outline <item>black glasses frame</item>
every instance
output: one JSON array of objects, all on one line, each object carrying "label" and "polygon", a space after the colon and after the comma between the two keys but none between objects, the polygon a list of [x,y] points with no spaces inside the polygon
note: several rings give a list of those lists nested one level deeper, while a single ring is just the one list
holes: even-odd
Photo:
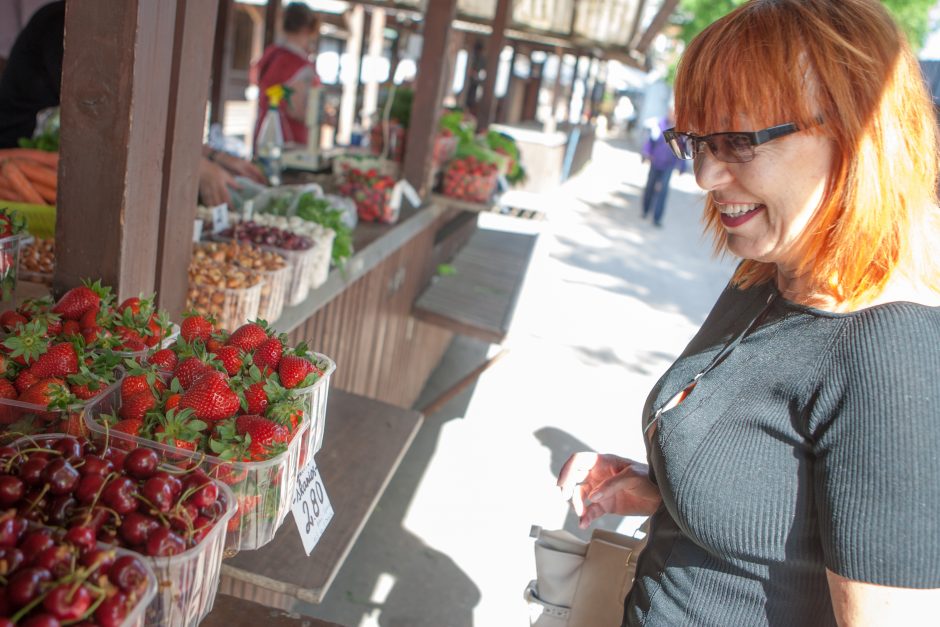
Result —
[{"label": "black glasses frame", "polygon": [[[794,123],[787,123],[755,131],[740,131],[715,133],[707,135],[696,135],[691,133],[677,132],[674,127],[664,131],[663,136],[677,158],[684,160],[692,160],[702,152],[707,144],[713,156],[720,161],[732,163],[740,163],[752,161],[755,157],[754,148],[760,145],[797,132],[801,129]],[[747,148],[747,152],[741,152],[741,147],[732,147],[735,139],[745,139]]]}]

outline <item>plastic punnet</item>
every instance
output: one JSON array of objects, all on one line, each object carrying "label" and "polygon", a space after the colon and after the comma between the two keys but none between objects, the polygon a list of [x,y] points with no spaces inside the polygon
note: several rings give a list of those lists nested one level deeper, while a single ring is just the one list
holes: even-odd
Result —
[{"label": "plastic punnet", "polygon": [[[286,265],[278,270],[262,271],[264,278],[261,288],[258,317],[269,322],[273,322],[279,318],[283,311],[292,274],[290,265]],[[238,327],[223,327],[233,329]]]},{"label": "plastic punnet", "polygon": [[85,414],[85,424],[94,437],[108,436],[114,446],[128,449],[143,446],[154,449],[164,462],[183,468],[201,465],[210,477],[217,479],[231,488],[239,508],[228,525],[225,547],[227,556],[241,550],[257,549],[271,541],[290,510],[295,483],[299,472],[302,446],[310,444],[306,434],[311,422],[305,417],[285,451],[264,461],[227,461],[218,457],[175,447],[144,438],[110,430],[100,420],[101,414],[116,414],[121,406],[120,390],[119,386],[89,405]]},{"label": "plastic punnet", "polygon": [[305,420],[309,415],[310,428],[306,434],[306,439],[301,448],[302,452],[300,463],[301,468],[310,462],[321,447],[325,430],[326,412],[330,379],[336,368],[335,362],[324,354],[314,353],[314,359],[317,366],[322,372],[321,377],[313,384],[304,388],[295,388],[295,392],[302,396],[303,400]]},{"label": "plastic punnet", "polygon": [[188,297],[188,306],[193,308],[200,313],[212,315],[216,320],[219,327],[226,329],[235,329],[246,322],[257,318],[260,304],[262,281],[250,287],[230,289],[190,283]]},{"label": "plastic punnet", "polygon": [[[74,425],[81,429],[85,424],[83,415],[96,399],[72,405],[66,410],[60,409],[50,409],[45,406],[8,399],[0,399],[0,444],[8,443],[24,436],[40,436],[44,434],[58,433],[60,437],[65,434],[68,424]],[[108,395],[119,388],[119,381],[105,388],[98,398]],[[69,433],[74,436],[87,434]]]}]

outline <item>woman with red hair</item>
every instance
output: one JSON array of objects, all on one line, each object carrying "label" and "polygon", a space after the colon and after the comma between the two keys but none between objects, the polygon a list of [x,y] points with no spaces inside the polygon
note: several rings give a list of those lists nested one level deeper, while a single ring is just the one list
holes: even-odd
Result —
[{"label": "woman with red hair", "polygon": [[562,468],[558,482],[586,526],[602,514],[651,515],[650,531],[625,608],[624,625],[936,625],[940,596],[940,305],[940,214],[937,207],[937,136],[933,108],[916,61],[901,32],[877,0],[752,0],[710,26],[692,42],[680,63],[676,81],[676,128],[665,133],[677,157],[693,160],[697,182],[707,193],[704,219],[718,250],[743,259],[697,335],[653,388],[643,413],[649,465],[611,455],[578,452]]}]

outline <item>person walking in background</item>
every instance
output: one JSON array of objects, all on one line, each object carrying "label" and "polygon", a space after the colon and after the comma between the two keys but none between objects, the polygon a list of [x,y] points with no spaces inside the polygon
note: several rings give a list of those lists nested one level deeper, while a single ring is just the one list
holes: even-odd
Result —
[{"label": "person walking in background", "polygon": [[270,45],[252,68],[253,83],[258,85],[259,93],[258,112],[253,137],[256,142],[263,118],[269,107],[267,88],[280,84],[292,90],[291,96],[283,100],[279,106],[280,120],[285,142],[289,144],[306,145],[308,137],[306,122],[306,105],[309,89],[320,84],[311,55],[315,51],[319,30],[319,22],[314,11],[302,2],[292,2],[284,8],[282,28],[284,32],[283,41]]},{"label": "person walking in background", "polygon": [[642,212],[643,218],[647,218],[652,210],[653,222],[656,227],[661,227],[671,177],[674,169],[678,168],[681,174],[686,171],[686,163],[676,158],[672,150],[663,137],[663,131],[674,126],[674,113],[671,108],[669,113],[648,129],[649,135],[642,149],[643,160],[650,162],[650,169],[643,197]]}]

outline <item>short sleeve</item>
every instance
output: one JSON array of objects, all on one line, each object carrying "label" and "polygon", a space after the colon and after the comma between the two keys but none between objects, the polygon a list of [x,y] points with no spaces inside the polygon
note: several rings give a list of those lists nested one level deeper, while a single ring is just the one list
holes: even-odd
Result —
[{"label": "short sleeve", "polygon": [[810,424],[814,458],[814,494],[826,567],[845,578],[890,586],[916,588],[940,588],[940,309],[905,303],[893,303],[849,316],[820,373],[817,403]]}]

